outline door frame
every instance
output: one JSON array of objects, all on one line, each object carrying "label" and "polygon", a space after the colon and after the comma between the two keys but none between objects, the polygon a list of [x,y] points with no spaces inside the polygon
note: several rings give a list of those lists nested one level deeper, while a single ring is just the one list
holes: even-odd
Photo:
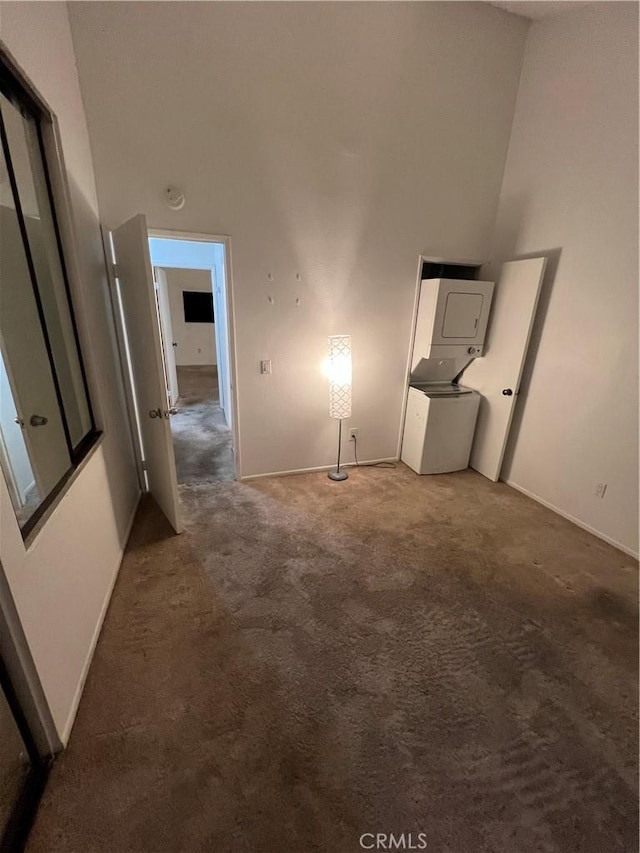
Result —
[{"label": "door frame", "polygon": [[[229,408],[231,403],[227,398],[227,394],[226,383],[221,380],[219,369],[220,365],[225,362],[221,358],[221,336],[215,333],[215,345],[216,359],[218,371],[218,382],[219,404],[228,425],[231,414]],[[212,296],[214,311],[214,321],[218,306],[217,293],[220,286],[217,280],[217,269],[211,269]],[[227,349],[223,357],[226,361],[230,379],[229,353],[227,345]],[[228,331],[226,328],[225,333],[228,342]],[[224,315],[226,326],[226,308]]]},{"label": "door frame", "polygon": [[50,768],[57,754],[63,750],[63,745],[58,735],[20,620],[3,568],[0,563],[0,686],[23,741],[31,763],[30,770],[25,778],[4,833],[0,829],[0,853],[8,853],[24,848],[45,786]]},{"label": "door frame", "polygon": [[38,806],[44,791],[53,759],[53,755],[42,755],[38,747],[11,680],[4,659],[0,655],[0,687],[29,758],[30,767],[18,792],[3,833],[0,836],[0,853],[24,850]]},{"label": "door frame", "polygon": [[[172,386],[171,367],[171,357],[173,357],[173,370],[176,371],[175,356],[173,349],[172,336],[167,333],[173,329],[167,329],[165,324],[167,319],[163,306],[164,301],[161,297],[161,284],[159,280],[159,272],[164,275],[166,285],[166,277],[164,268],[152,264],[156,302],[158,314],[162,349],[163,351],[163,363],[165,374],[165,381],[167,392],[167,406],[169,410],[175,407],[178,399],[177,376],[175,386]],[[170,306],[166,305],[167,313]],[[171,324],[171,319],[169,315],[169,324]]]},{"label": "door frame", "polygon": [[227,310],[227,315],[226,319],[231,392],[232,428],[234,463],[236,480],[240,480],[242,475],[239,418],[237,368],[236,327],[235,314],[231,244],[231,237],[227,235],[206,234],[199,232],[186,232],[153,228],[148,224],[148,237],[170,239],[191,242],[218,243],[223,245],[225,276],[224,282]]}]

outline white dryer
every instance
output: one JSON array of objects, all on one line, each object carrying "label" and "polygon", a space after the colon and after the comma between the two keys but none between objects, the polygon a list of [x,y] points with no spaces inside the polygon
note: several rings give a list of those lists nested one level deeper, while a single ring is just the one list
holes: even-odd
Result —
[{"label": "white dryer", "polygon": [[495,282],[470,280],[446,279],[426,279],[421,281],[411,369],[415,370],[421,360],[461,358],[475,358],[483,355],[483,348]]}]

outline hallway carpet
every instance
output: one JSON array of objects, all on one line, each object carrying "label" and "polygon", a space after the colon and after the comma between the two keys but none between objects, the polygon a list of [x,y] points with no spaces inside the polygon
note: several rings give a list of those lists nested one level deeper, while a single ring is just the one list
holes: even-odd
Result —
[{"label": "hallway carpet", "polygon": [[141,506],[91,669],[68,750],[57,760],[27,849],[31,853],[357,853],[372,843],[370,833],[404,835],[405,848],[424,839],[431,853],[619,853],[637,851],[637,563],[503,484],[493,484],[471,471],[422,479],[400,464],[396,470],[358,469],[343,483],[333,483],[322,473],[238,483],[197,485],[181,489],[187,532],[174,538],[151,501]]},{"label": "hallway carpet", "polygon": [[178,483],[187,484],[213,481],[232,482],[235,478],[235,468],[232,447],[232,436],[219,405],[217,367],[208,366],[181,366],[177,368],[179,393],[179,399],[176,406],[178,412],[170,418]]}]

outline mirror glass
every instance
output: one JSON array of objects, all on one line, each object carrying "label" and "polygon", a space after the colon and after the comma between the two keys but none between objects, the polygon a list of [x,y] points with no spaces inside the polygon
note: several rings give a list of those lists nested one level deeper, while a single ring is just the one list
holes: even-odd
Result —
[{"label": "mirror glass", "polygon": [[[10,174],[3,147],[0,151],[0,461],[15,511],[22,527],[71,466],[71,459],[41,319],[41,309],[38,304],[10,179]],[[7,101],[0,95],[1,116],[4,121]]]}]

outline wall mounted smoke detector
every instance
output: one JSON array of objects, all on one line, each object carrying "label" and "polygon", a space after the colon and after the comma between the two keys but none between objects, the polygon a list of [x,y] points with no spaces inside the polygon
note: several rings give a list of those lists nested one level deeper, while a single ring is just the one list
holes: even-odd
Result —
[{"label": "wall mounted smoke detector", "polygon": [[179,210],[183,208],[185,204],[185,196],[183,192],[175,187],[169,186],[164,191],[164,196],[165,202],[170,209],[175,210]]}]

